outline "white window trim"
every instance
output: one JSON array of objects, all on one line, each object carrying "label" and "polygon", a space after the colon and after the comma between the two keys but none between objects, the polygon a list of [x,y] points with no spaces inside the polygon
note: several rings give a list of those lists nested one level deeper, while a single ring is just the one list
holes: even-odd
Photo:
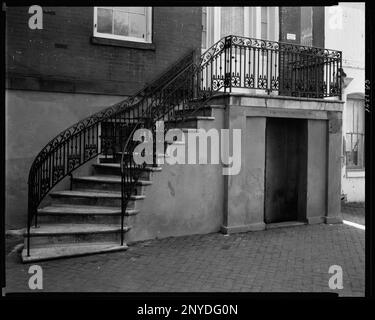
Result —
[{"label": "white window trim", "polygon": [[365,178],[365,170],[363,169],[347,169],[346,173],[346,177],[349,178]]},{"label": "white window trim", "polygon": [[[256,38],[261,39],[261,7],[244,7],[244,36],[248,37]],[[206,43],[208,49],[211,45],[220,40],[221,28],[221,7],[207,7],[207,45]],[[267,14],[268,19],[267,40],[275,41],[279,41],[279,7],[268,7]],[[211,34],[213,28],[213,40]],[[270,14],[272,9],[273,15]],[[272,15],[274,20],[271,19]]]},{"label": "white window trim", "polygon": [[[146,17],[147,17],[146,24],[146,35],[145,39],[137,38],[138,37],[124,36],[97,32],[97,7],[94,7],[94,33],[94,37],[112,39],[117,40],[130,41],[144,43],[152,43],[152,7],[145,7],[147,8],[147,12]],[[112,8],[110,7],[99,7],[100,8]]]},{"label": "white window trim", "polygon": [[[205,48],[201,48],[202,53],[209,49],[209,31],[209,27],[211,11],[210,12],[209,7],[205,7],[206,9],[206,37]],[[203,11],[202,14],[203,16]]]}]

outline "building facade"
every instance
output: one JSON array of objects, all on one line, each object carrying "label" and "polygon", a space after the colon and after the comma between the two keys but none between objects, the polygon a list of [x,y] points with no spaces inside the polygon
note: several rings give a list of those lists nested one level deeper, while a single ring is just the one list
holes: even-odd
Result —
[{"label": "building facade", "polygon": [[[28,22],[34,12],[25,7],[7,8],[6,169],[6,221],[8,230],[26,226],[25,247],[22,256],[25,262],[56,257],[126,249],[126,243],[149,239],[220,231],[226,233],[253,231],[288,225],[341,222],[340,206],[342,139],[342,64],[340,51],[325,49],[325,7],[193,7],[185,8],[149,7],[43,8],[43,29],[32,29]],[[156,132],[161,119],[167,129],[181,129],[179,139],[164,138],[162,146],[170,145],[188,158],[187,163],[168,164],[167,158],[174,158],[174,153],[151,151],[151,160],[164,159],[147,166],[136,165],[132,156],[141,153],[133,143],[138,128],[148,129],[158,142]],[[221,162],[209,163],[199,155],[198,161],[190,163],[189,137],[202,131],[215,136],[215,132],[240,132],[238,139],[220,141]],[[219,148],[207,148],[207,159],[218,157]],[[231,173],[237,157],[240,168]],[[212,136],[209,145],[214,145]],[[199,151],[202,141],[198,140]]]},{"label": "building facade", "polygon": [[325,29],[326,47],[330,48],[333,47],[343,51],[343,68],[346,76],[342,99],[345,101],[343,113],[343,140],[342,183],[342,194],[346,201],[351,202],[365,202],[365,196],[365,128],[364,94],[365,86],[365,3],[338,3],[340,5],[326,8],[326,16],[327,16]]}]

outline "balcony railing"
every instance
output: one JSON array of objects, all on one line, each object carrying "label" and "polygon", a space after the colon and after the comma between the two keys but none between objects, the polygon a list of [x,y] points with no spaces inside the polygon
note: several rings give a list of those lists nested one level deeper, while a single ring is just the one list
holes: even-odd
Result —
[{"label": "balcony railing", "polygon": [[[341,98],[341,85],[342,55],[341,51],[285,43],[237,36],[226,36],[205,52],[201,64],[201,90],[206,91],[216,91],[233,92],[237,90],[241,92],[263,91],[269,94],[272,92],[276,94],[288,96],[314,98],[335,97]],[[249,89],[243,91],[237,89]]]}]

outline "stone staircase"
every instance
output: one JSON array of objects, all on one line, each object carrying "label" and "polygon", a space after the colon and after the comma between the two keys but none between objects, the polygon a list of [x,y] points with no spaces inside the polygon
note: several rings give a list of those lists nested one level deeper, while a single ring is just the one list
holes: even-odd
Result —
[{"label": "stone staircase", "polygon": [[[30,256],[27,255],[27,238],[25,233],[25,244],[21,255],[23,263],[98,253],[104,253],[125,250],[129,247],[124,243],[121,247],[121,184],[120,165],[121,153],[117,152],[113,157],[98,157],[97,163],[92,164],[90,175],[72,177],[71,190],[51,191],[48,195],[49,199],[48,204],[38,208],[38,227],[31,227],[30,234]],[[131,226],[128,222],[130,217],[141,213],[139,209],[139,203],[147,196],[147,187],[151,185],[153,175],[161,171],[162,167],[147,166],[139,172],[140,176],[127,207],[124,222],[124,233],[131,232]],[[203,108],[197,114],[182,122],[176,122],[175,128],[198,128],[200,120],[213,120],[210,108]]]}]

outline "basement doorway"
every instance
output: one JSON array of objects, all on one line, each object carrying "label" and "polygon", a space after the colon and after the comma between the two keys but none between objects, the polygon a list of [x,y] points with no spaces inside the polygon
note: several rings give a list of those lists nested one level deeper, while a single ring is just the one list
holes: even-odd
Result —
[{"label": "basement doorway", "polygon": [[306,218],[306,201],[307,179],[307,120],[303,119],[277,118],[267,118],[266,127],[266,158],[265,181],[265,224],[297,221],[305,222]]}]

